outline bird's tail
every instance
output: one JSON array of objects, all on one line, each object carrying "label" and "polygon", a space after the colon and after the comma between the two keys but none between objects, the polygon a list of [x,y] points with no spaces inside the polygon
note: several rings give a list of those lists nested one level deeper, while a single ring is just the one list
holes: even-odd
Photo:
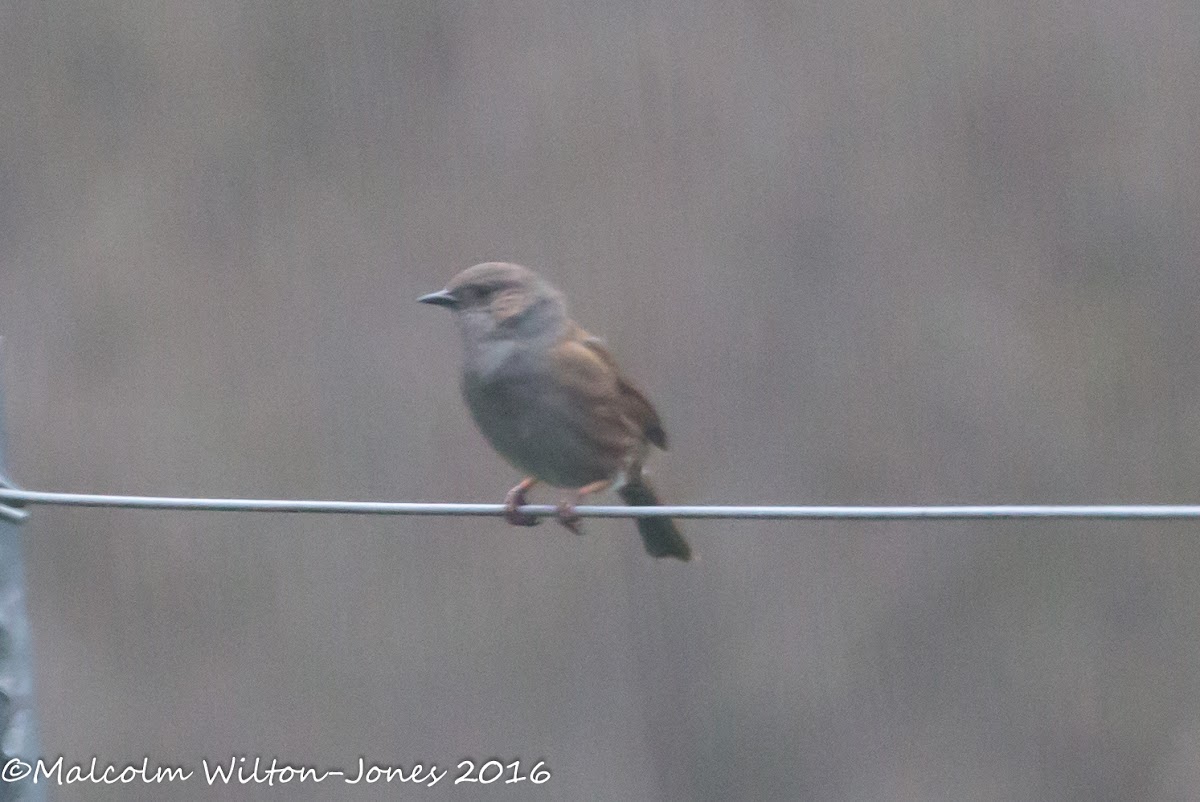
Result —
[{"label": "bird's tail", "polygon": [[[685,561],[691,560],[691,549],[672,519],[659,517],[636,518],[638,530],[643,539],[646,552],[655,557],[673,557]],[[655,492],[644,477],[639,476],[619,488],[618,493],[623,501],[630,506],[658,506],[660,502]]]}]

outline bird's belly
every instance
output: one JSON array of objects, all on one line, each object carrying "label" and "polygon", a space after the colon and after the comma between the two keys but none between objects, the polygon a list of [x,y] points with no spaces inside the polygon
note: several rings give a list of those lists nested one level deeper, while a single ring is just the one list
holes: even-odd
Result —
[{"label": "bird's belly", "polygon": [[565,487],[578,487],[612,477],[623,467],[628,447],[614,448],[594,429],[605,422],[592,420],[582,411],[574,408],[560,395],[538,381],[507,381],[473,385],[468,379],[463,388],[467,404],[480,429],[498,452],[521,471],[549,484]]}]

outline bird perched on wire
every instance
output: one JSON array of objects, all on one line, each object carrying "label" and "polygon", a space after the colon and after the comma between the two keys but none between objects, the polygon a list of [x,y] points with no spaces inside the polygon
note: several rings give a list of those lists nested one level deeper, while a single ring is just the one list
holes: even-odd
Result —
[{"label": "bird perched on wire", "polygon": [[[641,471],[651,444],[665,450],[667,441],[659,416],[644,395],[624,376],[603,344],[570,319],[562,294],[532,270],[516,264],[493,262],[472,266],[452,279],[445,289],[422,296],[419,302],[446,307],[453,312],[464,342],[463,396],[477,425],[496,450],[527,476],[506,494],[506,520],[515,525],[535,525],[539,520],[520,511],[528,492],[538,481],[572,490],[558,506],[558,521],[576,533],[581,532],[575,505],[580,499],[616,484],[622,501],[633,506],[652,506],[661,503]],[[637,518],[637,526],[649,555],[690,560],[691,550],[675,523],[669,518]]]}]

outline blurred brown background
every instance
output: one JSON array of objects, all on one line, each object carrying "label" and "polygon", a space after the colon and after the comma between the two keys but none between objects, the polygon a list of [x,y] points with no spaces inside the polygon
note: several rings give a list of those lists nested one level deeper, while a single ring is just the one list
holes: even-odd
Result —
[{"label": "blurred brown background", "polygon": [[[1194,2],[628,2],[456,3],[11,0],[0,5],[0,308],[13,478],[33,489],[126,493],[498,502],[517,475],[489,450],[457,397],[459,342],[449,318],[414,301],[472,262],[513,258],[548,273],[661,409],[674,447],[652,469],[674,503],[1198,502],[1199,455],[1200,17]],[[247,753],[328,768],[374,762],[546,759],[554,777],[545,785],[404,789],[332,787],[69,787],[59,799],[372,799],[394,796],[479,799],[1164,800],[1200,799],[1200,533],[1193,524],[689,522],[698,564],[652,562],[627,521],[593,522],[585,539],[551,526],[516,531],[495,520],[272,516],[38,508],[25,531],[44,754],[191,766]]]}]

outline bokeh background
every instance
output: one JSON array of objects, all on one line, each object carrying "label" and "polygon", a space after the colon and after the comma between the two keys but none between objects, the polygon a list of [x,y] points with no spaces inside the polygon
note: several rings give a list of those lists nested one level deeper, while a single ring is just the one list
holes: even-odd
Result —
[{"label": "bokeh background", "polygon": [[[414,300],[477,260],[516,259],[548,274],[659,407],[674,445],[652,467],[666,498],[679,503],[1112,503],[1200,501],[1200,275],[1200,9],[1176,0],[741,2],[308,2],[9,0],[0,4],[0,311],[12,474],[28,488],[118,493],[498,502],[517,475],[488,449],[457,397],[459,342],[449,317]],[[582,539],[551,525],[516,531],[495,520],[273,516],[38,508],[24,531],[43,753],[80,761],[197,765],[246,754],[329,768],[370,761],[546,760],[554,776],[544,785],[403,789],[332,787],[67,787],[58,799],[328,799],[419,798],[665,800],[1172,800],[1200,798],[1200,531],[1187,523],[883,523],[691,522],[685,527],[701,559],[689,566],[649,560],[628,521],[593,521]]]}]

